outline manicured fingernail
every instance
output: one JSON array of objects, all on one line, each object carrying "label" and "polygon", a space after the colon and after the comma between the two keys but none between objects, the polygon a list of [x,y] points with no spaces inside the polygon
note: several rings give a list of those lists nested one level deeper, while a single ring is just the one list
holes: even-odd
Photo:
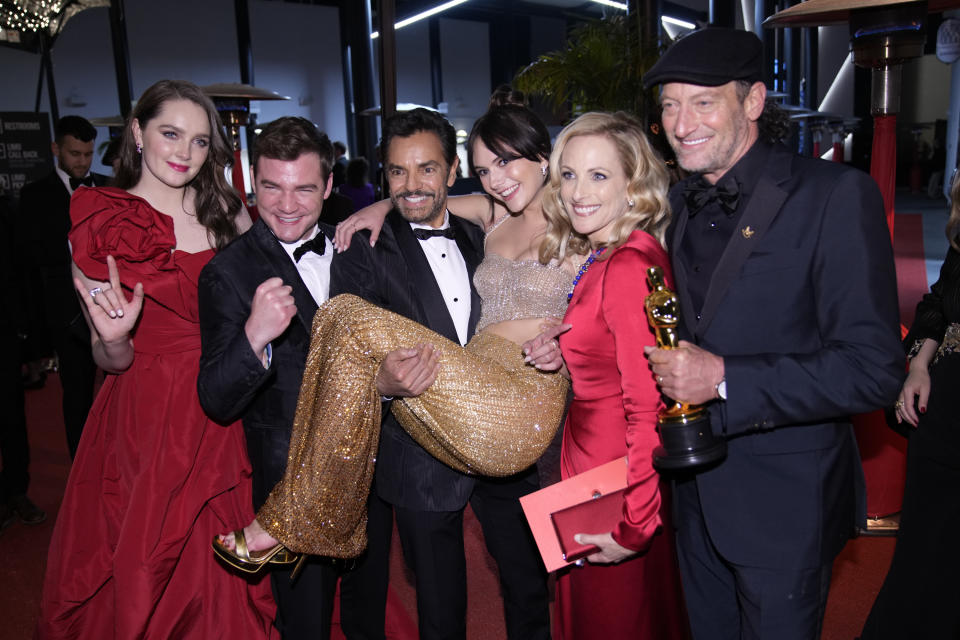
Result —
[{"label": "manicured fingernail", "polygon": [[921,413],[926,413],[926,407],[921,407],[920,410]]},{"label": "manicured fingernail", "polygon": [[109,312],[108,313],[111,318],[116,318],[116,314],[113,310],[109,310]]},{"label": "manicured fingernail", "polygon": [[119,317],[123,317],[124,314],[122,309],[118,309],[116,312]]}]

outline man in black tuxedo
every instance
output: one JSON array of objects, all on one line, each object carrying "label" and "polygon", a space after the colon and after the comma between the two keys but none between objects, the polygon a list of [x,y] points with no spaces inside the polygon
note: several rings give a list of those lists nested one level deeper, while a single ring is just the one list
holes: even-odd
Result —
[{"label": "man in black tuxedo", "polygon": [[[225,423],[242,418],[253,474],[254,509],[259,509],[285,470],[293,421],[309,346],[312,320],[319,305],[329,299],[334,228],[318,222],[325,198],[330,195],[333,152],[330,140],[305,118],[283,117],[265,126],[252,153],[251,171],[260,217],[253,227],[219,253],[204,268],[199,279],[199,307],[202,349],[198,387],[200,402],[210,417]],[[368,530],[371,545],[354,569],[327,559],[312,559],[293,583],[290,570],[273,571],[271,579],[278,610],[276,625],[285,640],[329,638],[336,581],[341,580],[341,627],[349,639],[383,639],[391,520],[390,507],[378,500],[371,500]],[[402,350],[389,355],[377,383],[383,394],[416,396],[435,379],[435,360],[431,375],[417,350]],[[409,387],[395,380],[405,375],[416,383]]]},{"label": "man in black tuxedo", "polygon": [[[535,467],[512,477],[497,479],[463,475],[435,459],[403,430],[390,413],[384,419],[374,481],[374,493],[392,505],[406,562],[415,575],[420,638],[464,638],[466,633],[466,574],[463,538],[463,512],[468,500],[481,524],[488,549],[498,565],[509,639],[527,640],[551,637],[545,572],[522,513],[518,498],[539,488]],[[425,109],[417,109],[393,116],[384,123],[381,147],[394,210],[388,214],[375,248],[370,246],[368,237],[356,237],[333,264],[331,293],[350,293],[409,318],[458,343],[465,344],[472,335],[480,314],[480,299],[472,284],[473,273],[483,257],[483,231],[447,211],[447,191],[456,178],[457,163],[455,130],[442,116]]]},{"label": "man in black tuxedo", "polygon": [[762,81],[762,43],[753,33],[711,27],[681,38],[643,78],[646,85],[660,84],[663,128],[681,166],[693,174],[670,190],[674,217],[666,235],[681,309],[680,349],[651,351],[648,356],[664,393],[677,401],[708,405],[714,433],[727,439],[727,459],[678,483],[675,495],[679,560],[694,639],[813,639],[819,637],[833,561],[858,523],[865,524],[864,482],[859,457],[848,416],[893,404],[903,379],[904,362],[899,342],[897,293],[892,251],[880,193],[869,176],[847,166],[798,156],[774,141],[781,136],[767,126],[775,123]]},{"label": "man in black tuxedo", "polygon": [[66,116],[57,121],[52,149],[57,161],[56,169],[41,180],[25,185],[21,192],[18,236],[29,240],[31,248],[26,254],[26,274],[35,304],[33,327],[36,335],[29,339],[50,344],[34,345],[34,349],[51,346],[59,360],[59,375],[63,393],[63,412],[68,447],[71,458],[75,455],[84,424],[92,404],[96,369],[91,350],[90,332],[82,315],[72,279],[70,255],[67,238],[71,225],[69,210],[71,195],[80,186],[104,186],[108,180],[106,176],[90,172],[93,156],[96,129],[84,118],[77,116]]}]

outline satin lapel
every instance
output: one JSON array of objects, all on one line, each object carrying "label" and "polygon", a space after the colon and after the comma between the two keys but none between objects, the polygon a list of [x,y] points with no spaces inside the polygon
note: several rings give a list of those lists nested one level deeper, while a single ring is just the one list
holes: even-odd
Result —
[{"label": "satin lapel", "polygon": [[738,225],[721,257],[713,274],[707,291],[701,313],[701,317],[696,327],[697,335],[703,332],[714,316],[730,285],[737,277],[743,264],[751,253],[759,246],[772,221],[778,214],[788,194],[778,186],[779,182],[776,178],[761,176]]},{"label": "satin lapel", "polygon": [[72,196],[70,192],[64,184],[55,170],[53,173],[48,176],[47,182],[50,192],[64,210],[68,211]]},{"label": "satin lapel", "polygon": [[408,223],[400,215],[388,217],[391,222],[399,249],[402,254],[411,278],[413,299],[412,304],[419,305],[421,312],[422,324],[452,340],[459,343],[457,332],[431,268],[418,240],[414,235]]},{"label": "satin lapel", "polygon": [[291,286],[297,309],[297,315],[309,336],[311,330],[313,318],[317,309],[316,303],[300,276],[294,264],[265,223],[260,218],[249,231],[260,249],[269,265],[268,271],[281,278],[284,283]]},{"label": "satin lapel", "polygon": [[473,336],[475,329],[480,317],[482,301],[473,283],[474,274],[483,256],[483,247],[475,245],[472,241],[466,227],[470,223],[466,222],[455,216],[450,215],[450,223],[456,232],[455,240],[466,264],[471,292],[471,311],[468,326],[468,336]]},{"label": "satin lapel", "polygon": [[[674,289],[680,299],[680,309],[693,309],[692,301],[688,293],[686,271],[682,261],[676,258],[680,253],[681,243],[689,215],[684,204],[674,210],[673,228],[668,249],[671,259],[674,281]],[[696,324],[696,320],[693,313],[681,313],[681,321],[687,330],[689,337],[694,335]]]}]

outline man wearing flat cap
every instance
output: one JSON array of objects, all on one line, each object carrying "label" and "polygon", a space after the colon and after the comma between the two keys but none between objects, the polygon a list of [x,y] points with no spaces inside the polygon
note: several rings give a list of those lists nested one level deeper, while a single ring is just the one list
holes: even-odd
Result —
[{"label": "man wearing flat cap", "polygon": [[798,156],[777,143],[762,81],[762,43],[753,33],[711,27],[683,37],[665,53],[644,78],[645,86],[661,85],[662,124],[680,165],[692,175],[670,190],[673,219],[666,236],[681,306],[680,349],[650,351],[648,356],[663,393],[677,401],[708,405],[713,431],[727,440],[727,459],[677,483],[675,494],[679,559],[694,639],[809,639],[819,637],[833,560],[857,525],[865,522],[864,479],[848,415],[893,405],[903,377],[893,256],[880,193],[869,176],[844,165]]}]

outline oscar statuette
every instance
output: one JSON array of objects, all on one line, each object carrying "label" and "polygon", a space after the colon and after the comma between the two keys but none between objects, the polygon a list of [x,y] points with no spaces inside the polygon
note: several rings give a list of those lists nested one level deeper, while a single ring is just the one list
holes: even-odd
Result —
[{"label": "oscar statuette", "polygon": [[[722,460],[726,455],[726,441],[713,435],[710,425],[708,412],[704,406],[678,402],[664,396],[666,406],[658,412],[658,429],[661,445],[653,451],[653,464],[660,471],[685,471]],[[647,282],[651,292],[644,300],[648,320],[655,333],[658,347],[665,349],[677,348],[679,341],[676,330],[679,320],[679,305],[675,293],[666,288],[662,268],[654,266],[647,269]]]}]

